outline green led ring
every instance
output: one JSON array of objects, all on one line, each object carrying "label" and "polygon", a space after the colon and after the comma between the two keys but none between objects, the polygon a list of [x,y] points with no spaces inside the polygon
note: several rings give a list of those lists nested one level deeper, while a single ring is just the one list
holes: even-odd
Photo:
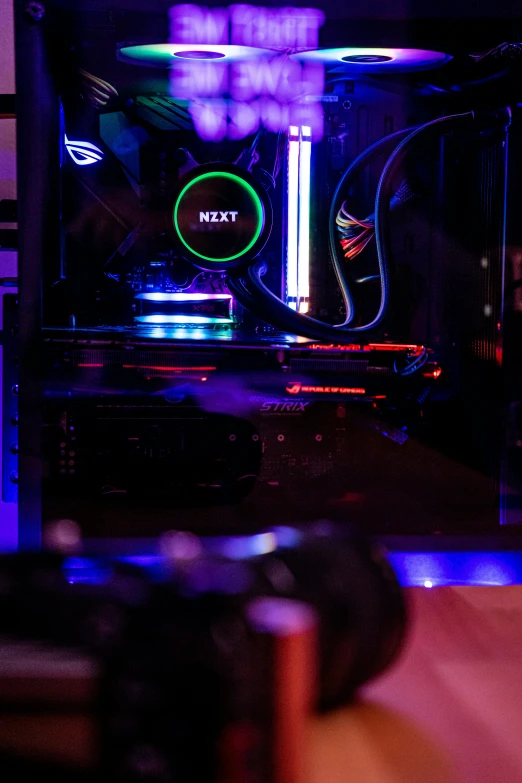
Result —
[{"label": "green led ring", "polygon": [[[262,202],[260,198],[252,186],[242,178],[232,173],[226,172],[207,172],[196,177],[184,186],[176,201],[173,212],[173,220],[176,231],[181,241],[188,250],[193,254],[204,260],[216,263],[222,263],[232,261],[239,258],[250,250],[255,244],[259,238],[263,229],[264,221],[264,210]],[[177,216],[178,210],[181,200],[185,194],[193,185],[202,180],[213,177],[223,177],[234,181],[243,186],[253,200],[256,209],[258,225],[254,236],[247,246],[241,252],[229,257],[221,258],[215,258],[203,255],[194,250],[184,239],[179,228]]]}]

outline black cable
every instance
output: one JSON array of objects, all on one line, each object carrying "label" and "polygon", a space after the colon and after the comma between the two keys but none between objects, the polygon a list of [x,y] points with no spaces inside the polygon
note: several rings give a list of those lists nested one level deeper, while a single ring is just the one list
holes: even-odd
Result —
[{"label": "black cable", "polygon": [[[467,121],[473,118],[473,112],[439,118],[423,125],[398,131],[376,142],[360,154],[352,163],[341,178],[332,199],[329,224],[329,242],[332,261],[347,311],[346,321],[339,325],[330,325],[291,309],[266,287],[261,279],[265,264],[257,262],[246,270],[229,273],[231,291],[239,292],[238,300],[259,317],[276,327],[308,338],[345,344],[353,343],[361,333],[369,333],[379,325],[384,317],[389,296],[388,262],[389,226],[388,215],[390,206],[387,199],[393,177],[401,161],[405,150],[420,133],[445,124],[453,124],[461,119]],[[353,319],[353,306],[349,289],[338,257],[335,227],[335,217],[339,195],[353,177],[387,146],[403,137],[388,159],[380,178],[375,199],[375,232],[381,283],[381,301],[377,316],[367,325],[356,327],[347,326]]]},{"label": "black cable", "polygon": [[417,127],[406,136],[393,151],[387,161],[381,174],[376,193],[374,214],[375,236],[381,281],[381,303],[379,311],[374,321],[380,322],[384,316],[387,299],[389,294],[388,265],[390,238],[390,228],[389,223],[390,201],[386,196],[390,191],[393,178],[403,158],[405,151],[418,136],[441,126],[454,125],[460,121],[467,122],[475,117],[472,111],[467,113],[451,115],[436,119]]},{"label": "black cable", "polygon": [[337,252],[337,239],[335,231],[335,217],[340,195],[350,181],[376,156],[382,154],[389,145],[412,132],[411,127],[393,133],[377,141],[357,156],[344,173],[333,195],[329,218],[329,242],[330,254],[347,313],[347,317],[341,325],[330,325],[290,309],[264,285],[261,279],[263,264],[256,264],[246,272],[234,270],[229,273],[229,288],[240,303],[258,317],[278,328],[309,338],[346,344],[353,343],[357,332],[368,331],[378,325],[373,322],[369,326],[346,328],[353,319],[353,304],[348,285],[344,277],[343,267]]},{"label": "black cable", "polygon": [[[339,259],[335,217],[340,205],[340,200],[343,192],[347,189],[349,184],[370,162],[373,158],[382,153],[392,143],[396,144],[400,139],[414,131],[415,126],[392,133],[369,146],[354,159],[341,178],[332,197],[328,222],[329,232],[328,236],[330,256],[339,287],[343,298],[346,311],[346,318],[344,322],[335,328],[343,328],[349,325],[354,317],[353,302],[349,288],[344,275],[344,260]],[[359,330],[368,330],[378,325],[372,321],[367,327],[354,327]]]},{"label": "black cable", "polygon": [[[246,286],[244,278],[230,273],[227,279],[227,287],[232,295],[239,303],[243,307],[256,317],[263,321],[267,322],[266,306],[258,302],[252,295]],[[271,324],[274,326],[277,328],[277,324]],[[287,327],[279,327],[284,329]]]}]

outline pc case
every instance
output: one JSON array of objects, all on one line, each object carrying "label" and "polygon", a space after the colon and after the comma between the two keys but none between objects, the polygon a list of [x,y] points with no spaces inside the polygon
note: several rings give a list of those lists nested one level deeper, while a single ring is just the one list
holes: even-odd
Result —
[{"label": "pc case", "polygon": [[496,532],[505,521],[518,524],[520,488],[519,275],[518,231],[522,33],[514,6],[505,1],[483,10],[468,2],[380,4],[206,5],[134,0],[24,2],[16,0],[20,254],[19,536],[22,547],[38,546],[42,525],[57,518],[75,519],[87,537],[152,536],[172,528],[208,533],[254,530],[323,518],[358,523],[373,533]]}]

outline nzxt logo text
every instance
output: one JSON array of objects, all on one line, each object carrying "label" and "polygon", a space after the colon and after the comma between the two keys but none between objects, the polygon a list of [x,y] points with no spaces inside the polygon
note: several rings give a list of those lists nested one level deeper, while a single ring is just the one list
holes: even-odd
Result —
[{"label": "nzxt logo text", "polygon": [[290,402],[286,401],[265,401],[260,408],[261,412],[268,413],[290,413],[295,414],[304,412],[310,403],[301,401],[294,401]]},{"label": "nzxt logo text", "polygon": [[238,211],[224,211],[226,212],[218,211],[210,211],[205,212],[199,212],[199,222],[236,222],[236,218],[238,214]]}]

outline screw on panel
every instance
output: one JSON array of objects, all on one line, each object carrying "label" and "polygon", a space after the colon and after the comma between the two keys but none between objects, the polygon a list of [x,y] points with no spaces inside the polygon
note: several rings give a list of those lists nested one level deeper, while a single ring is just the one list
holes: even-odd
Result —
[{"label": "screw on panel", "polygon": [[45,8],[42,4],[37,2],[32,1],[27,4],[25,8],[25,12],[32,20],[36,22],[41,21],[45,14]]}]

